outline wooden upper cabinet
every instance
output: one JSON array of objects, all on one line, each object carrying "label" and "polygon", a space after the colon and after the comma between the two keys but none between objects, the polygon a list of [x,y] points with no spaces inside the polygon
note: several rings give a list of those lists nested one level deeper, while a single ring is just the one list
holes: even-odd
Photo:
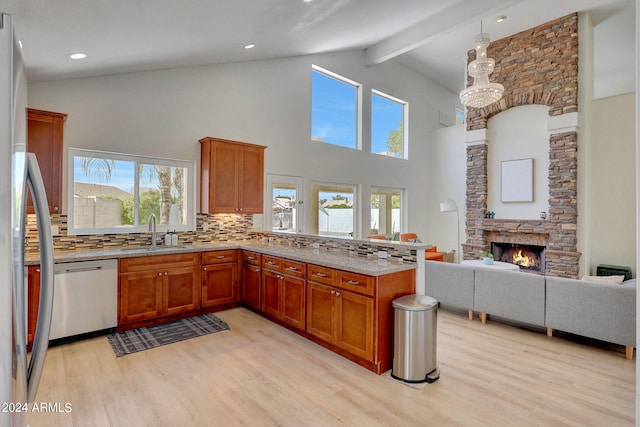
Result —
[{"label": "wooden upper cabinet", "polygon": [[[62,163],[63,141],[63,129],[67,114],[31,109],[27,109],[28,121],[28,128],[27,151],[35,153],[43,178],[50,211],[52,214],[61,213],[62,193]],[[27,208],[28,213],[34,213],[32,200],[29,196]]]},{"label": "wooden upper cabinet", "polygon": [[264,151],[266,147],[257,145],[208,137],[200,139],[201,147],[201,201],[200,210],[204,213],[263,213]]}]

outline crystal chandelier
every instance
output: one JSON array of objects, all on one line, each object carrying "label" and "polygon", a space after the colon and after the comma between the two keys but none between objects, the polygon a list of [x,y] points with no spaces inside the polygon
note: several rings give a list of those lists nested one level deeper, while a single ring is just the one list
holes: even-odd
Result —
[{"label": "crystal chandelier", "polygon": [[489,82],[489,76],[494,70],[495,60],[487,57],[487,48],[490,42],[490,34],[481,32],[473,38],[476,52],[476,59],[468,65],[468,74],[475,79],[473,84],[460,92],[460,99],[463,105],[469,107],[482,108],[499,100],[502,96],[504,89],[502,84]]}]

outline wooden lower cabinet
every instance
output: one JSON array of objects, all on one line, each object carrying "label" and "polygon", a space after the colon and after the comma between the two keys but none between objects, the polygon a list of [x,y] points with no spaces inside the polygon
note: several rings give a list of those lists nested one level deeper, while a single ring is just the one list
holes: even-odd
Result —
[{"label": "wooden lower cabinet", "polygon": [[393,317],[392,301],[400,296],[415,293],[415,270],[410,270],[378,276],[370,276],[308,264],[307,269],[307,282],[306,333],[327,344],[329,348],[379,374],[391,369],[393,345],[392,341]]},{"label": "wooden lower cabinet", "polygon": [[280,279],[281,275],[277,272],[263,269],[262,274],[262,298],[261,309],[264,313],[280,320],[282,320],[282,311],[281,306],[282,300],[281,295],[282,293]]},{"label": "wooden lower cabinet", "polygon": [[322,284],[307,282],[307,332],[329,343],[337,346],[356,356],[368,361],[373,361],[373,336],[374,324],[373,320],[374,304],[373,298]]},{"label": "wooden lower cabinet", "polygon": [[119,259],[118,306],[118,327],[124,325],[144,321],[148,321],[168,316],[194,311],[200,308],[200,295],[199,254],[186,254],[140,257]]},{"label": "wooden lower cabinet", "polygon": [[150,270],[151,271],[136,272],[120,276],[119,285],[120,290],[119,295],[119,315],[118,324],[123,324],[160,317],[164,314],[163,305],[164,274],[162,271]]},{"label": "wooden lower cabinet", "polygon": [[254,309],[260,310],[262,300],[261,296],[262,292],[261,286],[262,280],[261,254],[248,251],[243,251],[243,263],[241,301]]},{"label": "wooden lower cabinet", "polygon": [[202,253],[202,307],[208,308],[230,303],[234,303],[239,300],[238,283],[238,250],[225,250],[205,252]]},{"label": "wooden lower cabinet", "polygon": [[284,259],[263,255],[262,282],[262,296],[261,309],[264,313],[289,325],[302,330],[305,330],[306,283],[305,278],[305,264]]}]

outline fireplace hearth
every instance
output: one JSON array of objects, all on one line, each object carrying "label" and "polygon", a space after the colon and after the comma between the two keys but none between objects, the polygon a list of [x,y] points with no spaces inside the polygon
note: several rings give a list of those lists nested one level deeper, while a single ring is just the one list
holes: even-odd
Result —
[{"label": "fireplace hearth", "polygon": [[536,245],[520,244],[491,242],[491,250],[495,260],[514,264],[519,266],[521,270],[524,270],[543,273],[545,270],[545,247]]}]

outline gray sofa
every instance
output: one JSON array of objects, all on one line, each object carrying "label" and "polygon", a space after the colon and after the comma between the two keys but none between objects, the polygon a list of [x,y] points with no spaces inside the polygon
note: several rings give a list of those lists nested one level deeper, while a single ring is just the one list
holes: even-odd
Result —
[{"label": "gray sofa", "polygon": [[486,314],[489,313],[494,316],[542,327],[545,327],[545,277],[541,275],[523,273],[515,271],[510,271],[487,268],[477,268],[475,274],[474,311],[479,311],[482,323],[486,323]]},{"label": "gray sofa", "polygon": [[430,261],[425,261],[425,280],[426,294],[433,297],[445,308],[465,309],[472,320],[474,311],[479,312],[481,321],[486,324],[487,314],[508,320],[546,328],[550,337],[557,330],[625,346],[627,359],[632,359],[636,340],[636,279],[628,280],[621,285],[548,276],[496,269]]},{"label": "gray sofa", "polygon": [[425,261],[425,279],[426,294],[434,298],[442,305],[453,308],[467,310],[470,321],[473,317],[474,299],[474,287],[475,268],[470,266],[441,262],[429,261]]},{"label": "gray sofa", "polygon": [[545,325],[547,329],[547,333],[550,337],[554,329],[625,346],[627,359],[631,359],[636,342],[636,280],[632,279],[619,284],[611,284],[599,282],[586,281],[548,276],[546,280],[546,302]]}]

